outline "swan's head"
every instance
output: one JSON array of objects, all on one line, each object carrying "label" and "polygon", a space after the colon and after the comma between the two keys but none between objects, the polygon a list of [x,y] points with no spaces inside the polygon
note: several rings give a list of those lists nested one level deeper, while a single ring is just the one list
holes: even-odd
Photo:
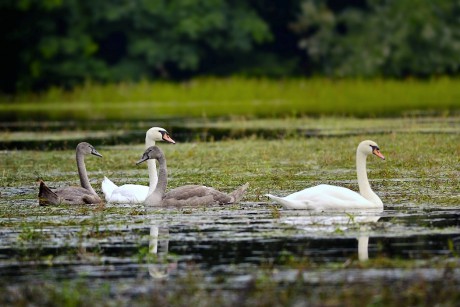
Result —
[{"label": "swan's head", "polygon": [[155,141],[153,142],[160,141],[165,141],[170,143],[175,144],[175,141],[171,138],[169,134],[164,128],[158,127],[153,127],[149,129],[146,134],[146,140]]},{"label": "swan's head", "polygon": [[357,151],[362,153],[366,155],[370,155],[372,154],[384,160],[386,159],[380,151],[379,147],[376,142],[369,140],[365,140],[367,141],[362,141],[358,146],[358,147]]},{"label": "swan's head", "polygon": [[151,146],[144,152],[140,160],[136,162],[136,166],[137,165],[150,159],[155,159],[159,160],[165,157],[162,151],[159,147],[155,146]]},{"label": "swan's head", "polygon": [[81,153],[85,155],[91,154],[100,157],[102,157],[102,155],[90,144],[86,142],[82,142],[78,144],[76,150]]}]

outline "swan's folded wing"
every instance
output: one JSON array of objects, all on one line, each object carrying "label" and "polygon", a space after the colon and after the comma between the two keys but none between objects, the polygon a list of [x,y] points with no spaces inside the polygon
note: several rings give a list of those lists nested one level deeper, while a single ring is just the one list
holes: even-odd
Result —
[{"label": "swan's folded wing", "polygon": [[173,199],[182,200],[189,199],[193,197],[203,197],[211,194],[210,193],[209,188],[199,185],[186,185],[174,189],[166,193],[163,199]]},{"label": "swan's folded wing", "polygon": [[373,204],[358,193],[347,188],[323,184],[294,193],[285,197],[285,199],[292,202],[299,201],[307,201],[309,204],[309,209],[323,210],[328,209],[346,209],[373,208],[376,206]]},{"label": "swan's folded wing", "polygon": [[119,187],[116,185],[109,179],[105,176],[101,184],[101,188],[106,200],[106,201],[110,201],[110,197],[115,189]]},{"label": "swan's folded wing", "polygon": [[39,202],[40,205],[47,205],[49,204],[53,205],[64,204],[73,205],[92,204],[96,204],[102,201],[99,196],[95,195],[90,191],[84,188],[80,187],[66,187],[57,189],[54,191],[50,190],[43,182],[40,183]]},{"label": "swan's folded wing", "polygon": [[60,202],[59,196],[48,187],[46,185],[43,181],[40,181],[39,193],[38,195],[39,201],[39,205],[43,206],[46,205],[53,204],[51,205],[59,204]]},{"label": "swan's folded wing", "polygon": [[189,198],[183,199],[177,199],[173,198],[163,199],[162,204],[164,206],[174,206],[178,207],[191,206],[204,206],[216,204],[216,200],[215,202],[213,195],[206,195],[204,196],[194,196]]},{"label": "swan's folded wing", "polygon": [[126,184],[116,188],[108,199],[106,198],[107,201],[113,203],[142,203],[146,199],[148,194],[149,188],[148,186],[137,185],[131,184]]},{"label": "swan's folded wing", "polygon": [[55,193],[59,196],[61,203],[66,204],[73,205],[92,204],[96,204],[102,201],[99,196],[95,195],[90,191],[84,188],[80,187],[66,187],[55,190]]},{"label": "swan's folded wing", "polygon": [[232,199],[232,202],[235,203],[239,202],[243,197],[246,191],[249,186],[249,183],[245,183],[245,184],[239,187],[229,194],[229,195]]},{"label": "swan's folded wing", "polygon": [[234,202],[236,197],[242,198],[241,197],[248,185],[244,185],[235,191],[239,193],[235,195],[237,196],[230,195],[219,191],[213,188],[200,185],[186,185],[174,189],[170,191],[165,195],[163,199],[164,201],[173,199],[179,201],[185,201],[189,205],[201,205],[222,204],[226,204]]},{"label": "swan's folded wing", "polygon": [[284,208],[289,209],[311,209],[309,205],[309,201],[307,200],[293,199],[289,199],[286,197],[284,198],[276,196],[270,194],[266,194],[264,195],[268,197],[284,207]]}]

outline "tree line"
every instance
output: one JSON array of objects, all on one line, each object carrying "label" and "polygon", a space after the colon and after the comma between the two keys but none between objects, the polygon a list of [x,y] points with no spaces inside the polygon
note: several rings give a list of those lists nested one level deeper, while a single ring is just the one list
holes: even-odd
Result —
[{"label": "tree line", "polygon": [[0,0],[1,23],[3,30],[0,40],[2,48],[0,80],[0,92],[41,90],[53,85],[69,87],[87,80],[102,82],[134,81],[142,79],[164,79],[179,80],[201,75],[228,76],[228,75],[282,77],[318,75],[332,77],[354,77],[425,78],[438,75],[458,75],[460,70],[460,0],[213,0],[115,0],[107,1],[73,0]]}]

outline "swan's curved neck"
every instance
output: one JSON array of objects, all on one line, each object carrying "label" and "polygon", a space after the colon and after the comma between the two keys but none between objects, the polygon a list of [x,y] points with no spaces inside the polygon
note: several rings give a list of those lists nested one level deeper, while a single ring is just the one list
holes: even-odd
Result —
[{"label": "swan's curved neck", "polygon": [[[158,181],[158,177],[157,172],[156,163],[154,159],[149,159],[147,162],[148,167],[149,181],[149,190],[147,195],[150,195],[155,189]],[[155,141],[150,139],[146,135],[145,144],[145,149],[146,149],[152,146],[155,146]]]},{"label": "swan's curved neck", "polygon": [[79,151],[77,151],[76,155],[77,167],[80,180],[81,186],[91,192],[92,194],[97,195],[97,194],[92,187],[89,181],[84,160],[84,154]]},{"label": "swan's curved neck", "polygon": [[375,204],[379,206],[383,206],[383,204],[379,197],[373,192],[370,186],[367,175],[366,164],[366,155],[357,150],[356,158],[357,176],[360,194],[365,198]]},{"label": "swan's curved neck", "polygon": [[[160,205],[163,198],[165,194],[167,185],[167,169],[165,157],[163,156],[158,159],[159,165],[159,171],[158,182],[156,187],[154,191],[150,194],[148,196],[144,203],[147,205]],[[151,161],[155,162],[156,161],[152,159],[148,160]]]}]

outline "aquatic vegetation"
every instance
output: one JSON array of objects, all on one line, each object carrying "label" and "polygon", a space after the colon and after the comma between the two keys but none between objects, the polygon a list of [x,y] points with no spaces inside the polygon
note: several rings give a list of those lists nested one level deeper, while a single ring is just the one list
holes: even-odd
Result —
[{"label": "aquatic vegetation", "polygon": [[[309,119],[240,121],[241,125],[269,130],[276,126],[289,133],[279,135],[249,134],[228,134],[214,140],[200,137],[171,146],[159,144],[168,158],[170,188],[192,183],[211,185],[226,192],[247,181],[251,184],[242,202],[229,206],[216,206],[205,208],[149,209],[140,204],[107,204],[83,206],[37,206],[38,180],[43,178],[53,187],[80,184],[76,178],[73,143],[64,150],[0,150],[0,265],[0,274],[6,278],[0,284],[0,305],[48,304],[55,305],[105,304],[110,305],[194,305],[206,306],[261,305],[370,305],[423,304],[454,305],[460,298],[460,272],[458,231],[460,175],[458,117],[431,119],[432,124],[413,119],[343,120],[344,129],[337,124],[336,132],[328,135],[335,119]],[[377,222],[363,223],[361,212],[303,212],[286,210],[268,201],[264,194],[270,192],[284,195],[309,186],[326,183],[357,189],[354,157],[357,143],[366,138],[376,139],[387,161],[368,160],[369,176],[374,190],[384,202],[385,208]],[[104,159],[86,161],[93,187],[99,192],[103,175],[108,175],[116,182],[149,183],[144,166],[134,166],[144,150],[142,137],[133,145],[97,146]],[[298,126],[319,124],[321,137],[304,137]],[[367,260],[360,259],[360,238],[367,238]],[[209,124],[227,128],[228,123],[217,121]],[[152,227],[159,227],[159,237],[152,236]]]}]

